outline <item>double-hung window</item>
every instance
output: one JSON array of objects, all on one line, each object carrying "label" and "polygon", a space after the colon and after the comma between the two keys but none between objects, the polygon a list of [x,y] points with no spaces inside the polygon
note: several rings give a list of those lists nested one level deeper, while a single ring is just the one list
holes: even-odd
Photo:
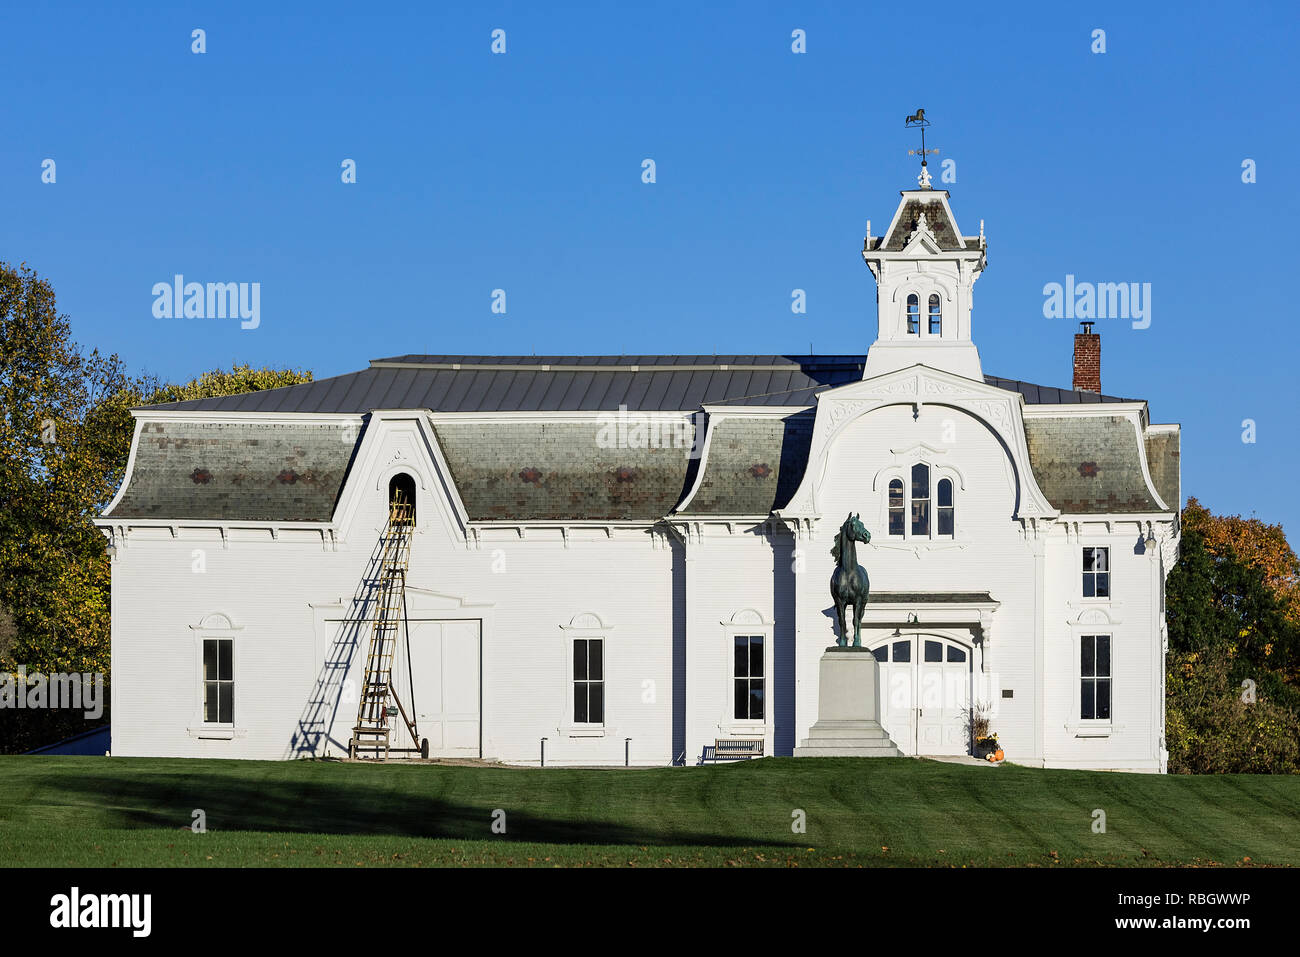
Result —
[{"label": "double-hung window", "polygon": [[578,638],[573,641],[573,719],[575,724],[604,724],[604,677],[603,638]]},{"label": "double-hung window", "polygon": [[734,719],[739,720],[764,720],[765,714],[764,635],[736,636],[734,640],[734,662],[733,673],[734,695]]},{"label": "double-hung window", "polygon": [[205,638],[203,642],[203,719],[205,723],[232,724],[234,688],[233,671],[233,639]]},{"label": "double-hung window", "polygon": [[1111,720],[1111,639],[1109,635],[1082,635],[1080,641],[1080,670],[1081,692],[1080,720]]},{"label": "double-hung window", "polygon": [[1083,547],[1083,598],[1107,598],[1111,596],[1110,584],[1109,547]]}]

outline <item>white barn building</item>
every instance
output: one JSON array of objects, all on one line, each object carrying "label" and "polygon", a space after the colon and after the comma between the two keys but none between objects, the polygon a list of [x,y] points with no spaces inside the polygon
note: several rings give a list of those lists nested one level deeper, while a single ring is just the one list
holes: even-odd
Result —
[{"label": "white barn building", "polygon": [[1164,580],[1179,551],[1179,426],[1151,424],[1146,402],[1101,395],[1098,336],[1076,335],[1073,390],[985,376],[972,335],[972,289],[986,262],[985,238],[960,232],[944,190],[906,190],[884,236],[866,238],[863,255],[877,282],[878,336],[866,356],[406,356],[375,361],[359,372],[272,391],[139,408],[127,477],[99,522],[112,548],[112,750],[115,755],[271,758],[347,753],[367,639],[364,601],[393,488],[414,490],[416,511],[406,592],[408,631],[394,684],[407,690],[432,755],[537,764],[567,765],[694,763],[721,738],[763,738],[765,754],[789,755],[817,718],[818,658],[833,641],[830,546],[847,513],[859,513],[873,540],[857,552],[872,581],[862,637],[880,662],[885,727],[904,754],[965,754],[972,748],[965,711],[982,705],[1010,760],[1035,766],[1164,771]]}]

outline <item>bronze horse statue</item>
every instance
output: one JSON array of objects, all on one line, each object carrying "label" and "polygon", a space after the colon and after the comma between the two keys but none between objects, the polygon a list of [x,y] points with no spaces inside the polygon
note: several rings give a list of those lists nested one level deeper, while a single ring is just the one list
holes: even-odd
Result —
[{"label": "bronze horse statue", "polygon": [[838,563],[831,577],[830,586],[839,626],[838,646],[846,646],[848,642],[846,619],[846,606],[853,605],[853,647],[861,647],[860,636],[861,623],[869,593],[869,578],[864,568],[857,563],[855,542],[870,543],[871,536],[856,514],[850,514],[838,532],[831,553]]}]

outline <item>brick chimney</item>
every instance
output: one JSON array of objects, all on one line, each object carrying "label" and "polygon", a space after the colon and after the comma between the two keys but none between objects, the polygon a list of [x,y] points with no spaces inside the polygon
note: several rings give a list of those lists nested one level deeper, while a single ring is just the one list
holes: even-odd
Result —
[{"label": "brick chimney", "polygon": [[1073,388],[1077,390],[1101,393],[1100,364],[1100,335],[1092,332],[1093,322],[1081,322],[1083,332],[1074,335],[1073,378]]}]

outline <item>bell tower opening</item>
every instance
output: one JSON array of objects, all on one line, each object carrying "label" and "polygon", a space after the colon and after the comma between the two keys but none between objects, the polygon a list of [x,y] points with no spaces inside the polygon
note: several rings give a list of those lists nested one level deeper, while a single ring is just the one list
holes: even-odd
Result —
[{"label": "bell tower opening", "polygon": [[411,525],[415,525],[416,485],[414,478],[409,473],[398,473],[391,478],[389,485],[388,498],[390,515],[397,521]]}]

